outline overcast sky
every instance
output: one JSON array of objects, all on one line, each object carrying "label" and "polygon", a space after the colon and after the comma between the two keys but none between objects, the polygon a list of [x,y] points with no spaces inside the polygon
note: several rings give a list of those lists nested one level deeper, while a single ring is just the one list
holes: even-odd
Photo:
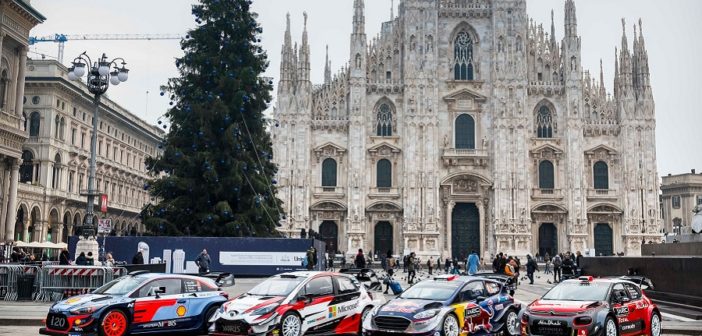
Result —
[{"label": "overcast sky", "polygon": [[[643,19],[643,30],[649,54],[652,86],[656,104],[658,169],[660,175],[684,173],[695,167],[702,172],[702,110],[696,102],[702,93],[702,64],[699,60],[702,50],[699,35],[702,30],[702,0],[674,0],[662,2],[657,0],[576,0],[579,33],[582,37],[583,67],[595,73],[599,72],[599,59],[603,60],[607,90],[612,91],[615,46],[621,43],[621,18],[627,19],[627,35],[631,44],[634,22]],[[195,25],[189,9],[193,0],[122,0],[118,1],[96,0],[31,0],[32,5],[48,18],[46,22],[35,28],[31,34],[37,36],[56,34],[183,34]],[[348,60],[353,0],[254,0],[253,10],[260,14],[259,20],[263,27],[263,44],[271,61],[267,76],[278,78],[280,53],[285,27],[285,12],[291,12],[293,39],[300,42],[303,22],[302,11],[309,13],[308,28],[311,47],[312,79],[316,84],[323,81],[325,45],[329,45],[332,67],[334,72]],[[178,41],[70,41],[66,43],[64,63],[86,50],[94,58],[104,51],[109,56],[126,58],[130,71],[130,80],[108,91],[109,96],[135,114],[153,123],[167,110],[167,98],[159,96],[159,86],[177,74],[173,59],[182,55]],[[527,0],[528,15],[536,21],[549,28],[551,8],[555,10],[556,34],[559,41],[563,34],[563,0]],[[379,32],[381,22],[389,20],[391,0],[366,0],[366,32],[370,38]],[[30,57],[57,57],[57,44],[41,43],[30,47]]]}]

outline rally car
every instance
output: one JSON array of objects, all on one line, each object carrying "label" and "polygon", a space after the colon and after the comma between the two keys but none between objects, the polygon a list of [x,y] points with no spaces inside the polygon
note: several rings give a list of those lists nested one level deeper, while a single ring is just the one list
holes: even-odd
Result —
[{"label": "rally car", "polygon": [[292,272],[276,275],[264,281],[249,291],[222,305],[212,318],[211,335],[271,335],[294,336],[316,334],[355,334],[359,332],[362,318],[374,307],[384,303],[385,299],[382,295],[370,293],[353,275],[327,272]]},{"label": "rally car", "polygon": [[372,310],[363,322],[363,335],[442,335],[446,336],[469,335],[489,335],[496,334],[519,335],[519,321],[518,316],[521,306],[507,293],[508,289],[500,282],[482,277],[451,275],[453,276],[438,276],[432,279],[422,281],[409,288],[398,297]]},{"label": "rally car", "polygon": [[657,336],[661,335],[661,314],[657,307],[641,290],[635,283],[622,279],[595,279],[590,276],[584,276],[577,279],[564,281],[553,288],[542,297],[528,305],[521,318],[522,324],[521,331],[522,335],[604,335],[608,336],[621,335],[648,335]]},{"label": "rally car", "polygon": [[224,273],[217,281],[203,277],[174,274],[161,274],[139,271],[109,282],[91,293],[72,297],[55,303],[49,310],[46,321],[46,326],[40,329],[40,335],[96,335],[119,336],[135,334],[145,334],[159,332],[207,332],[209,319],[227,299],[227,294],[221,290],[220,286],[233,283],[231,275]]}]

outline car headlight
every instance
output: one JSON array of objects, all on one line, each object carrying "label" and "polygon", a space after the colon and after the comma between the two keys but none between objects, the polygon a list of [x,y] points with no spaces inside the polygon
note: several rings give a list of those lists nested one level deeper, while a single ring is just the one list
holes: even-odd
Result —
[{"label": "car headlight", "polygon": [[76,315],[91,314],[105,306],[103,305],[96,305],[92,306],[86,306],[77,308],[70,311],[71,314]]},{"label": "car headlight", "polygon": [[276,305],[271,305],[266,307],[260,308],[252,312],[252,315],[264,315],[269,313],[275,310],[278,306]]},{"label": "car headlight", "polygon": [[415,319],[422,320],[431,318],[437,315],[440,311],[439,309],[433,309],[425,311],[416,314],[412,317]]}]

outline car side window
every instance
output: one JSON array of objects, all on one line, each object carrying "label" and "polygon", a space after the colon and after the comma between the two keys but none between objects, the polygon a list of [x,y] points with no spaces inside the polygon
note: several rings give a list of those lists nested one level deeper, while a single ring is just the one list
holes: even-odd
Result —
[{"label": "car side window", "polygon": [[335,277],[337,281],[339,294],[346,294],[351,293],[358,292],[359,286],[350,279],[350,278],[342,276]]},{"label": "car side window", "polygon": [[635,285],[627,283],[625,283],[624,286],[626,289],[632,301],[637,300],[641,298],[641,294],[638,287]]},{"label": "car side window", "polygon": [[331,277],[327,276],[319,277],[311,280],[305,287],[305,291],[307,295],[317,296],[330,295],[334,293],[334,291]]},{"label": "car side window", "polygon": [[152,292],[152,288],[156,288],[165,287],[165,292],[158,295],[173,295],[182,293],[182,288],[181,279],[170,278],[168,279],[158,279],[147,283],[140,288],[138,292],[138,297],[148,297]]},{"label": "car side window", "polygon": [[480,296],[484,296],[485,292],[484,286],[482,281],[474,281],[465,285],[461,291],[459,297],[460,301],[470,301],[474,300]]},{"label": "car side window", "polygon": [[610,301],[612,302],[616,302],[622,299],[623,298],[629,298],[627,291],[622,283],[616,283],[612,288],[611,292]]},{"label": "car side window", "polygon": [[486,281],[485,284],[486,291],[489,296],[495,295],[499,293],[500,291],[500,285],[494,282],[490,282]]}]

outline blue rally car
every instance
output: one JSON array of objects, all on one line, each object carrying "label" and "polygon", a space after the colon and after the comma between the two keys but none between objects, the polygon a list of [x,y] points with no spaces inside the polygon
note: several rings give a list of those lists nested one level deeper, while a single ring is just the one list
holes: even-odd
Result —
[{"label": "blue rally car", "polygon": [[522,305],[515,302],[501,282],[487,278],[460,276],[442,276],[420,282],[409,288],[398,297],[372,310],[363,321],[363,335],[441,335],[446,336],[469,335],[518,335],[520,331],[520,323],[518,315]]},{"label": "blue rally car", "polygon": [[228,298],[226,293],[220,287],[234,285],[233,276],[225,273],[220,275],[217,280],[203,277],[178,274],[160,274],[138,271],[110,282],[88,294],[76,296],[55,303],[49,310],[45,326],[39,330],[42,335],[93,335],[116,336],[170,332],[207,333],[210,318]]}]

